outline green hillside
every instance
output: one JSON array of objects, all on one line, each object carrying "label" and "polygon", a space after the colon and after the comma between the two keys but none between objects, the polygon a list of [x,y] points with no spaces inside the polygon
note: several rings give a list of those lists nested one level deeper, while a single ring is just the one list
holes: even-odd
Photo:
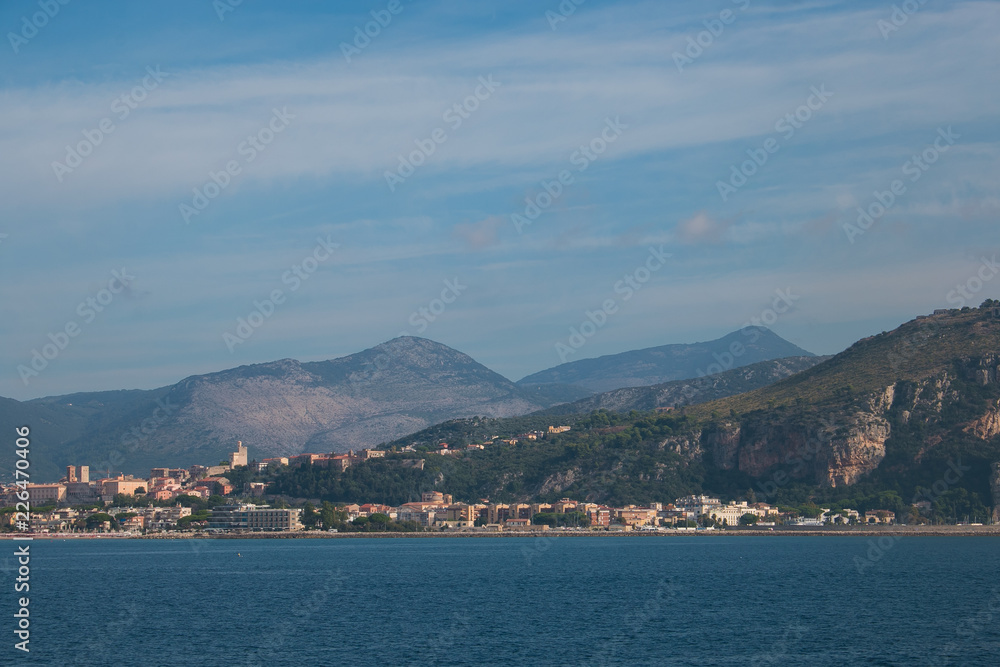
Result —
[{"label": "green hillside", "polygon": [[919,380],[941,372],[951,366],[955,358],[976,357],[1000,350],[1000,318],[995,315],[995,302],[987,300],[980,309],[950,310],[908,322],[894,330],[862,339],[843,352],[810,369],[769,386],[742,394],[706,403],[691,409],[693,415],[706,415],[714,411],[728,413],[732,410],[738,414],[773,407],[806,403],[817,406],[839,401],[842,397],[879,391],[897,380]]}]

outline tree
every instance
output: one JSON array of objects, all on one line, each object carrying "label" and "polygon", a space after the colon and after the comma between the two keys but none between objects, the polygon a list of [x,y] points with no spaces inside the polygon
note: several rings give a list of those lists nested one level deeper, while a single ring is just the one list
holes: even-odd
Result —
[{"label": "tree", "polygon": [[301,517],[301,523],[307,528],[314,528],[316,524],[320,519],[320,514],[316,512],[314,506],[307,501],[303,506]]},{"label": "tree", "polygon": [[750,526],[758,524],[759,518],[757,515],[750,513],[746,513],[741,516],[739,520],[739,524],[743,526]]},{"label": "tree", "polygon": [[110,523],[111,530],[118,530],[118,523],[114,517],[104,512],[100,512],[89,516],[86,520],[86,527],[89,529],[93,529],[98,525],[106,522]]},{"label": "tree", "polygon": [[324,528],[328,529],[332,528],[336,528],[343,524],[346,520],[346,513],[337,510],[336,506],[328,501],[323,501],[321,508],[320,515]]},{"label": "tree", "polygon": [[248,466],[238,466],[229,470],[226,475],[235,490],[243,490],[247,488],[249,483],[254,480],[255,474]]}]

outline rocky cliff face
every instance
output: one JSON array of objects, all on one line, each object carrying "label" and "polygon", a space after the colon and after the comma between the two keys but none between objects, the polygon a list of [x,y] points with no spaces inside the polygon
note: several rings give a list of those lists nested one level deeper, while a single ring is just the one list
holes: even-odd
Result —
[{"label": "rocky cliff face", "polygon": [[695,431],[694,433],[666,438],[660,444],[660,449],[670,451],[691,460],[702,457],[703,451],[701,442],[702,438],[702,431]]},{"label": "rocky cliff face", "polygon": [[556,493],[560,493],[566,488],[572,485],[577,477],[578,469],[570,469],[568,471],[557,473],[548,477],[541,486],[539,492],[541,494]]},{"label": "rocky cliff face", "polygon": [[[909,424],[916,420],[925,426],[940,423],[945,406],[961,398],[955,382],[962,379],[984,386],[997,384],[1000,373],[999,356],[990,354],[981,358],[961,360],[956,369],[945,370],[918,382],[893,383],[866,396],[854,397],[822,418],[803,420],[798,412],[773,414],[769,411],[748,416],[739,421],[720,421],[692,436],[698,443],[676,436],[663,444],[677,453],[693,457],[707,452],[713,464],[725,470],[737,470],[761,479],[780,467],[791,478],[830,487],[851,485],[877,468],[886,456],[886,443],[892,432],[892,423]],[[1000,404],[998,400],[983,414],[964,425],[962,431],[986,442],[1000,434]],[[924,448],[929,449],[943,441],[940,434],[929,435]]]},{"label": "rocky cliff face", "polygon": [[964,430],[969,433],[982,440],[988,440],[1000,433],[1000,401],[985,414],[967,425]]},{"label": "rocky cliff face", "polygon": [[[830,439],[825,455],[817,458],[816,474],[820,483],[832,487],[851,485],[864,475],[872,471],[880,464],[886,453],[885,443],[890,434],[890,424],[881,414],[860,412],[853,415],[845,435],[836,435]],[[891,406],[891,402],[885,405],[882,414]]]}]

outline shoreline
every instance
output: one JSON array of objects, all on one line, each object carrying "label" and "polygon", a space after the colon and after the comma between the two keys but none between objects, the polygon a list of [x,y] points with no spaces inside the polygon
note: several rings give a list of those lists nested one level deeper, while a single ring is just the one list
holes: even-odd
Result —
[{"label": "shoreline", "polygon": [[823,529],[790,527],[771,530],[741,529],[686,531],[566,531],[555,530],[483,532],[463,531],[431,532],[359,532],[329,533],[321,531],[239,533],[206,534],[202,533],[158,533],[146,535],[124,534],[90,534],[68,533],[34,534],[18,533],[0,534],[0,539],[64,540],[68,539],[117,540],[144,540],[261,539],[383,539],[401,538],[408,539],[433,538],[533,538],[550,537],[597,538],[618,537],[641,538],[666,538],[690,536],[703,537],[962,537],[1000,537],[1000,525],[988,526],[895,526],[876,529],[869,527]]}]

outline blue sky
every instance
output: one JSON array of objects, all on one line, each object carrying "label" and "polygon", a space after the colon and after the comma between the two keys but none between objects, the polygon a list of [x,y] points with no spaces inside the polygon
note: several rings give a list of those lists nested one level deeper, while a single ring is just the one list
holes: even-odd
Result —
[{"label": "blue sky", "polygon": [[[513,380],[561,362],[556,346],[610,300],[614,308],[566,361],[662,344],[717,338],[759,317],[781,336],[816,353],[829,353],[936,308],[957,306],[956,285],[970,285],[970,305],[1000,296],[1000,282],[980,266],[997,252],[1000,16],[998,2],[915,2],[894,17],[892,2],[585,2],[563,18],[557,2],[399,2],[313,3],[244,2],[221,15],[213,2],[65,4],[42,21],[39,3],[16,0],[0,5],[0,155],[1,395],[21,399],[80,391],[163,386],[190,375],[283,358],[317,360],[349,355],[407,331],[453,346]],[[890,207],[861,234],[844,231],[897,180],[901,186]],[[277,289],[282,299],[245,340],[236,327]],[[390,188],[386,175],[421,146],[418,166]],[[511,216],[525,213],[527,199],[545,205],[531,224],[518,226]],[[34,376],[18,371],[50,342],[49,357]],[[386,25],[369,24],[370,42],[353,42],[375,11]],[[785,313],[772,312],[778,290],[793,297]],[[671,257],[649,272],[650,247]],[[915,168],[912,158],[926,152],[934,163]],[[305,262],[307,280],[288,273]],[[733,167],[752,174],[731,182]],[[195,216],[181,208],[207,202]],[[126,286],[111,280],[125,268]],[[101,313],[85,303],[104,299]]]}]

